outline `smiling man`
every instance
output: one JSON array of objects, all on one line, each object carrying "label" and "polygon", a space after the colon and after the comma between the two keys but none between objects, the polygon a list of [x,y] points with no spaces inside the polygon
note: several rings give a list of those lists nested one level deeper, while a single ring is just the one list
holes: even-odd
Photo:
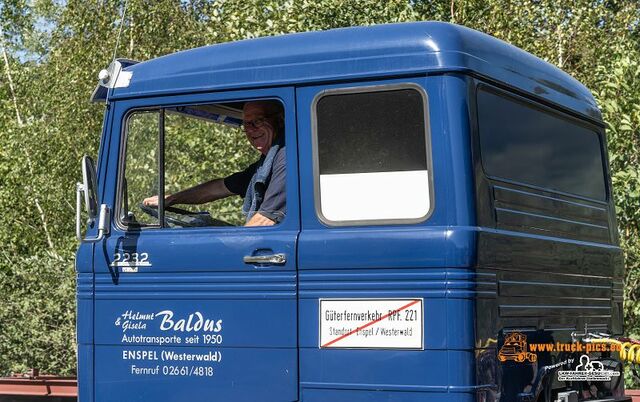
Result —
[{"label": "smiling man", "polygon": [[[286,214],[286,196],[285,189],[286,167],[284,135],[284,118],[281,104],[276,101],[253,101],[243,104],[243,128],[247,139],[253,147],[261,153],[261,158],[242,171],[233,174],[225,178],[218,178],[165,197],[165,206],[180,204],[202,204],[235,195],[244,196],[243,212],[246,217],[245,226],[269,226],[280,222]],[[149,206],[158,206],[158,195],[143,199],[143,204]]]}]

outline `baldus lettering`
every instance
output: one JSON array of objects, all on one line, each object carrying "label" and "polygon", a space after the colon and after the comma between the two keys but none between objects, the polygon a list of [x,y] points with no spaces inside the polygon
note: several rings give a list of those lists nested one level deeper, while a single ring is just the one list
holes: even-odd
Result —
[{"label": "baldus lettering", "polygon": [[222,329],[222,319],[214,320],[205,318],[202,313],[198,312],[191,313],[188,317],[176,319],[172,310],[164,310],[156,313],[156,317],[161,317],[160,330],[164,331],[193,332],[197,332],[201,331],[208,332],[220,332]]}]

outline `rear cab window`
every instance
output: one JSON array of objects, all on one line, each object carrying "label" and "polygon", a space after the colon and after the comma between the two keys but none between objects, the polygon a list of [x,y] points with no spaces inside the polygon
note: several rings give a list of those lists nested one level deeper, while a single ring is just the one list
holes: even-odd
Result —
[{"label": "rear cab window", "polygon": [[489,204],[485,204],[483,195],[478,200],[478,215],[499,229],[577,240],[611,244],[615,236],[615,226],[612,222],[612,207],[610,203],[609,188],[602,129],[587,121],[558,110],[481,83],[477,93],[477,113],[478,125],[477,146],[483,173],[478,182],[483,183],[487,179]]},{"label": "rear cab window", "polygon": [[519,100],[482,88],[478,93],[478,101],[480,145],[482,163],[488,176],[498,177],[541,188],[601,201],[607,201],[606,183],[601,140],[600,135],[591,128]]},{"label": "rear cab window", "polygon": [[413,84],[396,84],[390,85],[329,90],[319,93],[314,102],[314,169],[316,213],[322,222],[331,226],[406,223],[416,223],[426,220],[433,208],[433,193],[430,144],[427,114],[427,96],[422,88]]}]

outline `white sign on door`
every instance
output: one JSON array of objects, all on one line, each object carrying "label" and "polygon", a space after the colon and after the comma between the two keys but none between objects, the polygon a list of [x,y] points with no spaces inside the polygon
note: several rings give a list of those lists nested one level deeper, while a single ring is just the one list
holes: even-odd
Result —
[{"label": "white sign on door", "polygon": [[320,348],[351,348],[374,349],[424,349],[423,340],[423,298],[414,299],[321,299],[319,308]]}]

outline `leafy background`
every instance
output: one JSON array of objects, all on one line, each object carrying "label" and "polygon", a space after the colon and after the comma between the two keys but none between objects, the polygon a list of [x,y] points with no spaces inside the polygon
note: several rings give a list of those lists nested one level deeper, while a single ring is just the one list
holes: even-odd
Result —
[{"label": "leafy background", "polygon": [[[74,321],[75,317],[74,274],[74,186],[79,177],[79,161],[82,154],[97,154],[104,106],[90,104],[87,100],[97,81],[97,72],[108,65],[112,59],[124,1],[110,0],[0,0],[0,283],[0,375],[36,367],[50,373],[71,374],[75,372]],[[145,60],[183,49],[215,43],[284,33],[393,22],[435,20],[454,22],[494,35],[557,65],[587,85],[595,93],[606,122],[619,229],[626,258],[625,317],[628,336],[640,336],[640,42],[640,3],[636,1],[606,0],[409,0],[373,1],[351,0],[129,0],[117,56]]]}]

